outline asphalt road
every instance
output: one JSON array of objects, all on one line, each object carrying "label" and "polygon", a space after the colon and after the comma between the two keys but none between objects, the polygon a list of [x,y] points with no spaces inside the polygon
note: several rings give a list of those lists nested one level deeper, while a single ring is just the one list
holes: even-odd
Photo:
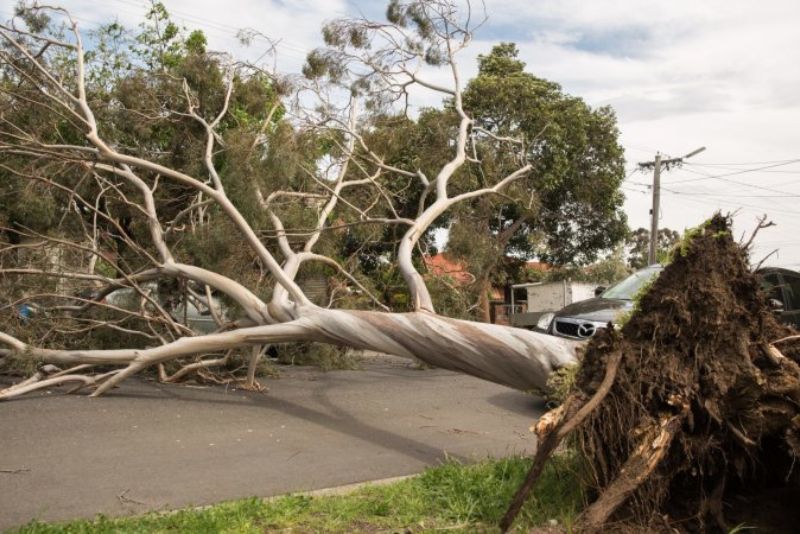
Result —
[{"label": "asphalt road", "polygon": [[0,531],[33,520],[63,520],[98,515],[123,515],[212,503],[240,498],[311,490],[414,473],[442,461],[446,455],[467,461],[531,451],[535,442],[527,428],[542,411],[542,405],[533,398],[501,386],[441,370],[416,370],[400,359],[380,358],[363,362],[361,370],[324,372],[307,368],[290,368],[281,379],[265,381],[270,390],[261,394],[220,387],[167,386],[133,379],[101,399],[60,395],[57,391],[0,403]]}]

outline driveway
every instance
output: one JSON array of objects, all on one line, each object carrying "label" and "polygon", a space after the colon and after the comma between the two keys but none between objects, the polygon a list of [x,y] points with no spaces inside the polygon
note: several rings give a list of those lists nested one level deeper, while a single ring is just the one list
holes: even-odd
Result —
[{"label": "driveway", "polygon": [[131,380],[101,399],[45,393],[0,404],[0,531],[36,519],[52,521],[92,516],[96,514],[119,515],[213,503],[233,499],[311,490],[416,473],[448,456],[466,461],[529,452],[536,442],[527,429],[542,412],[542,404],[534,398],[507,388],[443,370],[417,370],[400,358],[380,357],[363,361],[361,370],[324,372],[308,368],[288,368],[280,379],[264,381],[270,390],[259,394],[222,387],[192,387]]}]

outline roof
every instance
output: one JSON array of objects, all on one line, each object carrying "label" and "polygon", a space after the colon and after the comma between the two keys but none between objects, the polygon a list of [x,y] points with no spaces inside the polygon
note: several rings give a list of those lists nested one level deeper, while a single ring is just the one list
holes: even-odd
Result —
[{"label": "roof", "polygon": [[525,265],[529,269],[536,271],[545,272],[552,270],[552,265],[544,262],[536,261],[527,261]]},{"label": "roof", "polygon": [[463,261],[452,259],[445,253],[441,253],[432,256],[426,255],[423,258],[426,265],[430,273],[436,276],[448,276],[453,279],[456,283],[463,285],[471,283],[475,281],[475,276],[471,273],[467,271],[465,263]]}]

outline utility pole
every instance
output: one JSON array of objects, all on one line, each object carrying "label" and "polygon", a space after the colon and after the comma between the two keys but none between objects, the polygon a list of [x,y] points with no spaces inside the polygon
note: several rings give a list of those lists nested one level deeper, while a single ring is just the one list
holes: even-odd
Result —
[{"label": "utility pole", "polygon": [[658,226],[660,202],[660,183],[661,161],[661,154],[657,152],[654,162],[654,167],[652,195],[651,221],[650,230],[650,236],[648,256],[648,265],[656,264],[658,233]]},{"label": "utility pole", "polygon": [[648,256],[648,265],[656,264],[657,258],[658,226],[660,203],[660,177],[662,165],[666,171],[673,167],[682,165],[685,160],[705,150],[705,147],[701,147],[683,156],[676,158],[663,159],[661,154],[657,153],[653,162],[640,162],[638,165],[641,170],[653,169],[653,174],[652,199],[650,236]]}]

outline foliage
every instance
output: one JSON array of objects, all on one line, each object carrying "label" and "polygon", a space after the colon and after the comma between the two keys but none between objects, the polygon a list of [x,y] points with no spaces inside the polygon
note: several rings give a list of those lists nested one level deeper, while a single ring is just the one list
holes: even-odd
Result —
[{"label": "foliage", "polygon": [[[475,289],[483,292],[490,283],[495,286],[522,282],[531,278],[524,268],[524,259],[537,257],[557,267],[556,271],[579,272],[580,267],[595,261],[600,254],[616,246],[624,236],[626,225],[619,188],[623,175],[623,152],[617,141],[618,132],[613,112],[607,108],[591,109],[581,99],[564,94],[557,84],[526,73],[515,44],[503,43],[494,47],[490,53],[479,57],[479,74],[467,86],[464,96],[465,107],[476,118],[475,151],[484,163],[480,168],[471,165],[462,180],[465,189],[486,181],[489,177],[502,176],[512,168],[518,151],[522,151],[534,167],[529,177],[514,184],[502,198],[484,197],[465,205],[452,214],[447,251],[469,263],[469,270],[480,280]],[[494,136],[516,138],[521,140],[515,151],[498,144]]]},{"label": "foliage", "polygon": [[[649,264],[648,257],[649,253],[650,231],[644,228],[639,228],[630,233],[626,239],[626,246],[630,248],[628,255],[628,264],[632,269],[637,270],[647,266]],[[660,228],[658,232],[658,239],[656,253],[656,259],[657,263],[665,263],[669,261],[669,253],[680,238],[680,234],[676,231],[668,228]]]},{"label": "foliage", "polygon": [[[500,253],[530,256],[535,255],[544,261],[556,265],[574,264],[583,265],[594,261],[599,253],[616,245],[624,236],[626,221],[621,209],[623,197],[619,189],[623,176],[623,151],[617,140],[618,134],[615,116],[610,108],[592,109],[579,98],[564,94],[557,84],[527,73],[514,43],[503,43],[494,47],[489,55],[479,56],[479,75],[467,85],[464,97],[465,105],[476,118],[477,124],[494,135],[521,138],[527,158],[535,166],[529,178],[519,182],[507,192],[517,202],[469,206],[477,212],[471,217],[488,228],[483,239],[491,239],[521,219],[519,229],[510,236]],[[483,170],[487,174],[502,172],[512,154],[499,152],[491,160],[494,166]],[[492,144],[486,138],[478,149],[491,150]]]},{"label": "foliage", "polygon": [[553,281],[568,280],[598,283],[602,283],[606,285],[612,285],[626,278],[632,271],[624,261],[624,251],[622,247],[617,247],[610,255],[598,261],[583,267],[569,266],[553,269],[544,273],[539,280],[544,281]]},{"label": "foliage", "polygon": [[[555,85],[541,84],[526,74],[509,46],[482,60],[483,77],[469,94],[466,116],[458,93],[439,109],[424,109],[416,119],[398,115],[396,104],[410,84],[420,83],[449,96],[452,91],[431,86],[399,65],[452,63],[450,40],[470,41],[469,14],[459,15],[449,1],[392,2],[388,15],[395,25],[374,26],[361,19],[336,20],[323,31],[327,48],[309,56],[310,80],[295,79],[296,90],[278,75],[209,50],[204,35],[173,23],[163,2],[152,2],[142,25],[129,29],[115,23],[101,27],[87,40],[66,11],[36,4],[22,8],[23,26],[7,25],[0,66],[1,182],[14,202],[1,205],[3,292],[16,303],[28,301],[60,312],[32,320],[53,325],[30,336],[13,324],[9,334],[46,349],[57,348],[70,335],[95,348],[131,345],[129,352],[115,355],[114,361],[141,360],[140,347],[189,345],[174,355],[185,359],[213,345],[209,357],[224,353],[217,340],[238,345],[257,338],[228,334],[254,325],[276,333],[278,324],[326,314],[303,297],[303,282],[315,275],[319,286],[341,290],[312,300],[316,304],[431,312],[467,318],[476,308],[471,297],[447,279],[424,272],[425,255],[435,251],[432,232],[454,224],[454,235],[472,215],[484,238],[506,232],[513,251],[530,249],[534,221],[544,222],[541,195],[557,180],[555,170],[511,189],[501,201],[476,199],[500,192],[529,171],[526,161],[568,163],[589,137],[605,138],[613,119],[595,114],[579,100],[565,97]],[[512,98],[517,80],[523,89],[544,87],[552,121],[573,113],[585,122],[575,131],[562,124],[560,137],[538,138],[525,129],[497,127],[498,110],[480,108],[481,83],[491,85],[493,77],[510,79],[504,98]],[[278,338],[362,345],[353,331],[338,338],[321,328],[316,335],[295,326]],[[110,315],[86,313],[89,308],[108,306],[118,291],[139,291],[135,308],[116,307]],[[15,287],[16,280],[29,274],[58,280],[41,293]],[[479,292],[483,299],[497,255],[485,248]],[[558,202],[582,212],[589,195],[575,192],[575,202]],[[183,342],[212,324],[222,335]],[[524,137],[522,149],[494,138],[509,134]],[[189,303],[208,319],[189,324]],[[580,172],[603,178],[601,171],[585,160]],[[32,261],[19,250],[41,247],[42,256]],[[99,386],[101,393],[129,374],[118,374]],[[45,9],[53,13],[58,23],[35,17]],[[531,184],[537,187],[535,198],[524,205]],[[465,207],[451,216],[443,214],[460,202]],[[390,77],[409,77],[405,85],[392,82]],[[319,104],[306,106],[306,93]],[[465,144],[473,153],[465,159]]]},{"label": "foliage", "polygon": [[426,280],[430,293],[439,312],[450,317],[467,319],[470,315],[470,302],[468,296],[451,277],[430,275]]},{"label": "foliage", "polygon": [[275,346],[278,363],[296,365],[309,365],[318,367],[325,371],[336,370],[349,370],[358,369],[360,360],[358,356],[354,355],[349,348],[317,343],[295,343],[291,344],[283,344]]},{"label": "foliage", "polygon": [[546,391],[542,392],[544,398],[550,406],[557,406],[562,404],[573,391],[578,370],[579,365],[570,365],[561,368],[552,373],[548,378]]},{"label": "foliage", "polygon": [[[264,186],[268,190],[296,185],[305,163],[312,164],[321,152],[306,149],[314,144],[313,135],[302,134],[285,121],[280,99],[286,88],[260,72],[241,69],[234,74],[223,56],[206,51],[206,37],[199,31],[188,31],[172,21],[163,3],[153,2],[141,26],[129,29],[114,21],[91,32],[91,49],[86,52],[87,97],[95,108],[101,135],[115,146],[159,164],[202,178],[208,175],[203,163],[204,131],[186,112],[190,100],[199,115],[211,121],[222,107],[229,80],[233,85],[230,112],[216,129],[227,147],[215,160],[230,198],[259,233],[272,229],[257,202],[253,187]],[[4,267],[38,267],[47,270],[77,270],[112,278],[148,267],[153,250],[146,219],[123,195],[130,195],[119,182],[99,182],[82,166],[65,161],[41,162],[27,157],[11,155],[0,164],[0,222]],[[222,273],[267,296],[271,280],[258,271],[253,254],[218,208],[185,210],[199,198],[193,189],[164,180],[154,189],[162,224],[167,228],[167,240],[179,260]],[[42,143],[86,145],[81,127],[46,105],[37,105],[37,92],[10,64],[0,65],[0,87],[15,87],[17,91],[0,93],[0,107],[6,124],[22,125],[28,134]],[[0,282],[7,300],[23,297],[42,305],[77,304],[74,297],[96,291],[96,283],[30,279],[42,285],[21,285],[19,279],[6,277]],[[90,320],[94,325],[82,339],[96,348],[143,345],[149,339],[106,328],[111,323],[133,331],[142,325],[108,311],[60,320],[62,331],[69,332]],[[44,12],[20,3],[17,13],[32,31],[64,34]],[[71,80],[75,64],[61,52],[41,55],[43,63],[58,79]],[[13,327],[10,331],[33,343],[47,336],[50,347],[58,347],[58,333]],[[44,239],[61,241],[31,249],[29,244]],[[16,57],[17,52],[6,43],[2,51]],[[88,249],[97,249],[101,255],[92,262]],[[168,328],[157,333],[168,338],[174,334]],[[188,102],[183,85],[184,79],[189,89]],[[45,322],[41,314],[32,323]],[[26,104],[14,103],[17,96]]]},{"label": "foliage", "polygon": [[[530,459],[514,457],[505,459],[484,461],[474,465],[463,465],[454,461],[426,470],[421,476],[384,486],[367,486],[347,495],[317,497],[295,495],[265,500],[253,499],[231,502],[200,509],[116,519],[101,517],[93,521],[78,521],[61,524],[33,523],[16,530],[16,534],[174,532],[217,532],[256,533],[281,530],[300,532],[370,532],[399,529],[422,531],[443,529],[459,532],[492,531],[495,527],[530,466]],[[577,460],[573,454],[565,453],[550,462],[538,483],[536,493],[523,508],[518,525],[525,529],[542,525],[553,519],[568,527],[583,505],[583,495],[578,478]]]}]

